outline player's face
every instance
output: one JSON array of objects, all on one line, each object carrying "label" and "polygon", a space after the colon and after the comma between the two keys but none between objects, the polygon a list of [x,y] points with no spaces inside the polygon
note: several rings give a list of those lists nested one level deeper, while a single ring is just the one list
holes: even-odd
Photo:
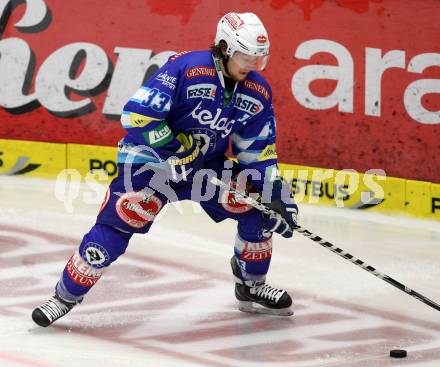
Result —
[{"label": "player's face", "polygon": [[234,58],[229,58],[228,63],[228,68],[229,76],[234,80],[238,82],[244,81],[246,78],[248,73],[254,69],[241,65],[234,60]]},{"label": "player's face", "polygon": [[262,71],[266,67],[269,57],[269,55],[256,56],[250,55],[245,54],[239,51],[236,51],[231,58],[235,63],[241,67],[246,68],[252,70]]},{"label": "player's face", "polygon": [[264,69],[267,63],[268,59],[268,55],[264,56],[250,56],[243,53],[236,51],[233,56],[229,58],[228,62],[228,66],[229,76],[236,81],[240,82],[245,80],[249,71],[256,70],[260,71]]}]

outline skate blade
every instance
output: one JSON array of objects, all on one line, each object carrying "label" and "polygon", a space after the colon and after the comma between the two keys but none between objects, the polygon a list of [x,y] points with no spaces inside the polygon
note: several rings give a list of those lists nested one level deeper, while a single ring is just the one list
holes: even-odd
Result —
[{"label": "skate blade", "polygon": [[244,312],[260,314],[264,314],[276,316],[291,316],[295,313],[293,311],[290,307],[279,309],[272,309],[262,306],[257,303],[245,301],[239,301],[239,305],[238,307],[240,311]]}]

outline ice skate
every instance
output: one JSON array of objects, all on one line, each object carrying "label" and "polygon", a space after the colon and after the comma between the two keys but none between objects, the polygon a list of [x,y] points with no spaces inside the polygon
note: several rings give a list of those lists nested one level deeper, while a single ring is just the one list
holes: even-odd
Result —
[{"label": "ice skate", "polygon": [[235,256],[231,257],[231,265],[235,281],[235,295],[239,303],[239,310],[245,312],[275,315],[278,316],[289,316],[293,315],[293,311],[291,308],[292,300],[288,293],[284,290],[275,288],[267,284],[263,281],[243,281],[240,276],[240,271],[236,261]]},{"label": "ice skate", "polygon": [[46,327],[52,324],[52,323],[68,313],[77,303],[73,303],[67,302],[63,300],[56,294],[46,302],[32,311],[32,318],[34,322],[40,326]]}]

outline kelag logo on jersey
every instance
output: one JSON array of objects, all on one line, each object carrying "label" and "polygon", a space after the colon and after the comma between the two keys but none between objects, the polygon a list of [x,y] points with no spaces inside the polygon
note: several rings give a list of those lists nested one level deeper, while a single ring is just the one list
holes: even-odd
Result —
[{"label": "kelag logo on jersey", "polygon": [[212,130],[221,131],[221,137],[224,138],[229,135],[232,130],[235,121],[234,119],[230,120],[226,117],[220,117],[222,112],[222,108],[217,108],[214,116],[211,111],[206,109],[201,109],[202,102],[201,100],[195,108],[188,116],[190,116],[197,120],[200,124],[205,126],[209,126]]},{"label": "kelag logo on jersey", "polygon": [[264,108],[262,103],[258,100],[254,98],[244,94],[240,93],[238,93],[236,97],[236,100],[234,106],[236,108],[247,113],[254,115],[258,113]]},{"label": "kelag logo on jersey", "polygon": [[187,88],[187,99],[196,98],[209,99],[214,100],[216,95],[217,86],[213,84],[208,84],[202,83],[204,84],[198,84],[192,85]]}]

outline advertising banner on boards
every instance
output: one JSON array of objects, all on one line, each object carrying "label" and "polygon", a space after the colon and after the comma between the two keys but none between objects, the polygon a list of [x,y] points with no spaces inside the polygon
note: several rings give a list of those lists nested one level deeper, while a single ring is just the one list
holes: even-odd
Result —
[{"label": "advertising banner on boards", "polygon": [[261,18],[269,32],[271,55],[267,70],[263,71],[273,90],[278,132],[277,151],[281,162],[316,167],[357,170],[382,169],[390,176],[440,183],[440,51],[438,42],[440,2],[433,0],[360,0],[355,2],[346,0],[244,0],[239,2],[228,0],[163,1],[159,0],[112,0],[84,1],[29,0],[25,1],[3,1],[0,5],[0,139],[5,139],[112,146],[125,134],[118,120],[123,105],[144,80],[177,51],[208,49],[213,41],[218,20],[228,11],[254,12]]}]

